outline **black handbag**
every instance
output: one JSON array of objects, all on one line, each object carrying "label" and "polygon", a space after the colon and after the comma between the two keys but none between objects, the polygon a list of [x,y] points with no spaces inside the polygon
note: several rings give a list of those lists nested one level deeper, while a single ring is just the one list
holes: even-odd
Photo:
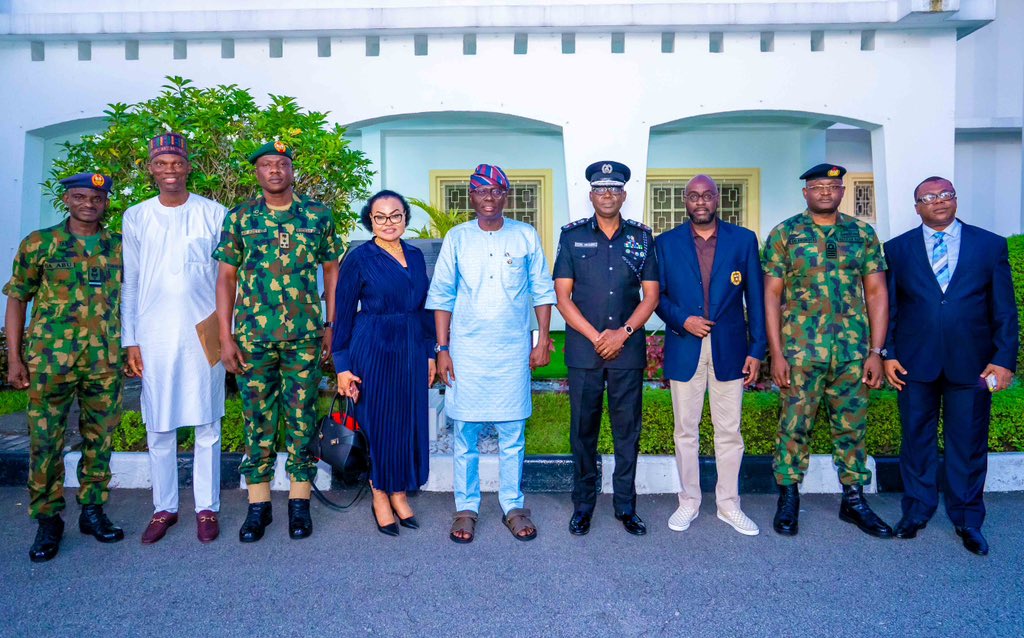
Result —
[{"label": "black handbag", "polygon": [[[309,451],[316,460],[325,462],[331,467],[335,476],[339,476],[346,485],[359,484],[359,491],[350,503],[343,506],[335,503],[322,494],[313,481],[313,489],[318,499],[329,508],[341,511],[349,508],[356,504],[363,494],[368,480],[370,465],[369,445],[365,434],[360,428],[354,417],[354,403],[351,398],[335,394],[328,412],[320,421],[309,446]],[[340,398],[342,402],[341,411],[335,412],[335,406]]]}]

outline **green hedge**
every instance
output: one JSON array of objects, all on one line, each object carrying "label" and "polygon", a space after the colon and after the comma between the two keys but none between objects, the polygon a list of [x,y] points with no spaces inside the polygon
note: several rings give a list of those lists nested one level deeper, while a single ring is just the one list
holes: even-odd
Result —
[{"label": "green hedge", "polygon": [[1018,373],[1024,375],[1024,235],[1016,235],[1008,238],[1009,258],[1014,285],[1018,312],[1020,344],[1017,369]]},{"label": "green hedge", "polygon": [[[534,413],[527,426],[526,444],[527,454],[568,454],[569,403],[567,394],[534,394]],[[744,397],[741,429],[745,444],[745,454],[768,455],[773,452],[779,412],[779,395],[771,392],[746,392]],[[1024,387],[1018,386],[994,395],[988,448],[993,452],[1024,451]],[[881,456],[899,455],[901,440],[901,429],[895,391],[872,391],[869,408],[866,447],[869,454]],[[666,390],[646,390],[644,394],[643,421],[640,448],[641,454],[672,454],[674,450],[673,434],[674,424],[670,392]],[[828,425],[822,410],[819,414],[812,434],[811,447],[812,453],[831,453],[832,447]],[[702,455],[713,455],[713,429],[706,403],[700,426],[699,450]],[[599,450],[603,455],[614,452],[606,405],[599,440]]]}]

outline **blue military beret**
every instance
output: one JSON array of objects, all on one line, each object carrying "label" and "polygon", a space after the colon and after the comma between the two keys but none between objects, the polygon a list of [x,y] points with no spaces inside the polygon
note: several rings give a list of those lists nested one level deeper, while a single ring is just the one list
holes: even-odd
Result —
[{"label": "blue military beret", "polygon": [[627,165],[618,162],[612,161],[599,161],[588,166],[585,172],[586,178],[592,186],[623,186],[630,180],[631,172]]},{"label": "blue military beret", "polygon": [[59,180],[59,183],[67,190],[74,188],[85,188],[103,191],[109,195],[113,186],[113,179],[107,176],[97,173],[87,173],[78,174]]},{"label": "blue military beret", "polygon": [[802,180],[825,179],[840,179],[845,175],[847,171],[844,167],[832,164],[823,163],[815,166],[809,169],[798,178]]},{"label": "blue military beret", "polygon": [[266,155],[275,155],[287,157],[291,160],[293,156],[291,148],[287,146],[282,142],[278,141],[267,142],[254,151],[248,158],[251,164],[255,164],[258,159]]}]

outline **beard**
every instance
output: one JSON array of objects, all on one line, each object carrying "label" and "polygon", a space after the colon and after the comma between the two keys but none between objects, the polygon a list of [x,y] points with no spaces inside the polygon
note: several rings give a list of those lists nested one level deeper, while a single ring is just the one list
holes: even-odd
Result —
[{"label": "beard", "polygon": [[717,211],[713,211],[709,209],[704,208],[694,210],[693,212],[687,211],[687,215],[691,222],[695,224],[703,225],[711,223],[717,218]]}]

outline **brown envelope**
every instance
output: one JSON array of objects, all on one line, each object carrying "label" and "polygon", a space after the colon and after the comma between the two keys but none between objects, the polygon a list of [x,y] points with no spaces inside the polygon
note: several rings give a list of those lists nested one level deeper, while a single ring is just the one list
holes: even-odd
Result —
[{"label": "brown envelope", "polygon": [[212,368],[221,358],[221,351],[219,339],[219,326],[216,311],[196,325],[197,334],[209,364]]}]

